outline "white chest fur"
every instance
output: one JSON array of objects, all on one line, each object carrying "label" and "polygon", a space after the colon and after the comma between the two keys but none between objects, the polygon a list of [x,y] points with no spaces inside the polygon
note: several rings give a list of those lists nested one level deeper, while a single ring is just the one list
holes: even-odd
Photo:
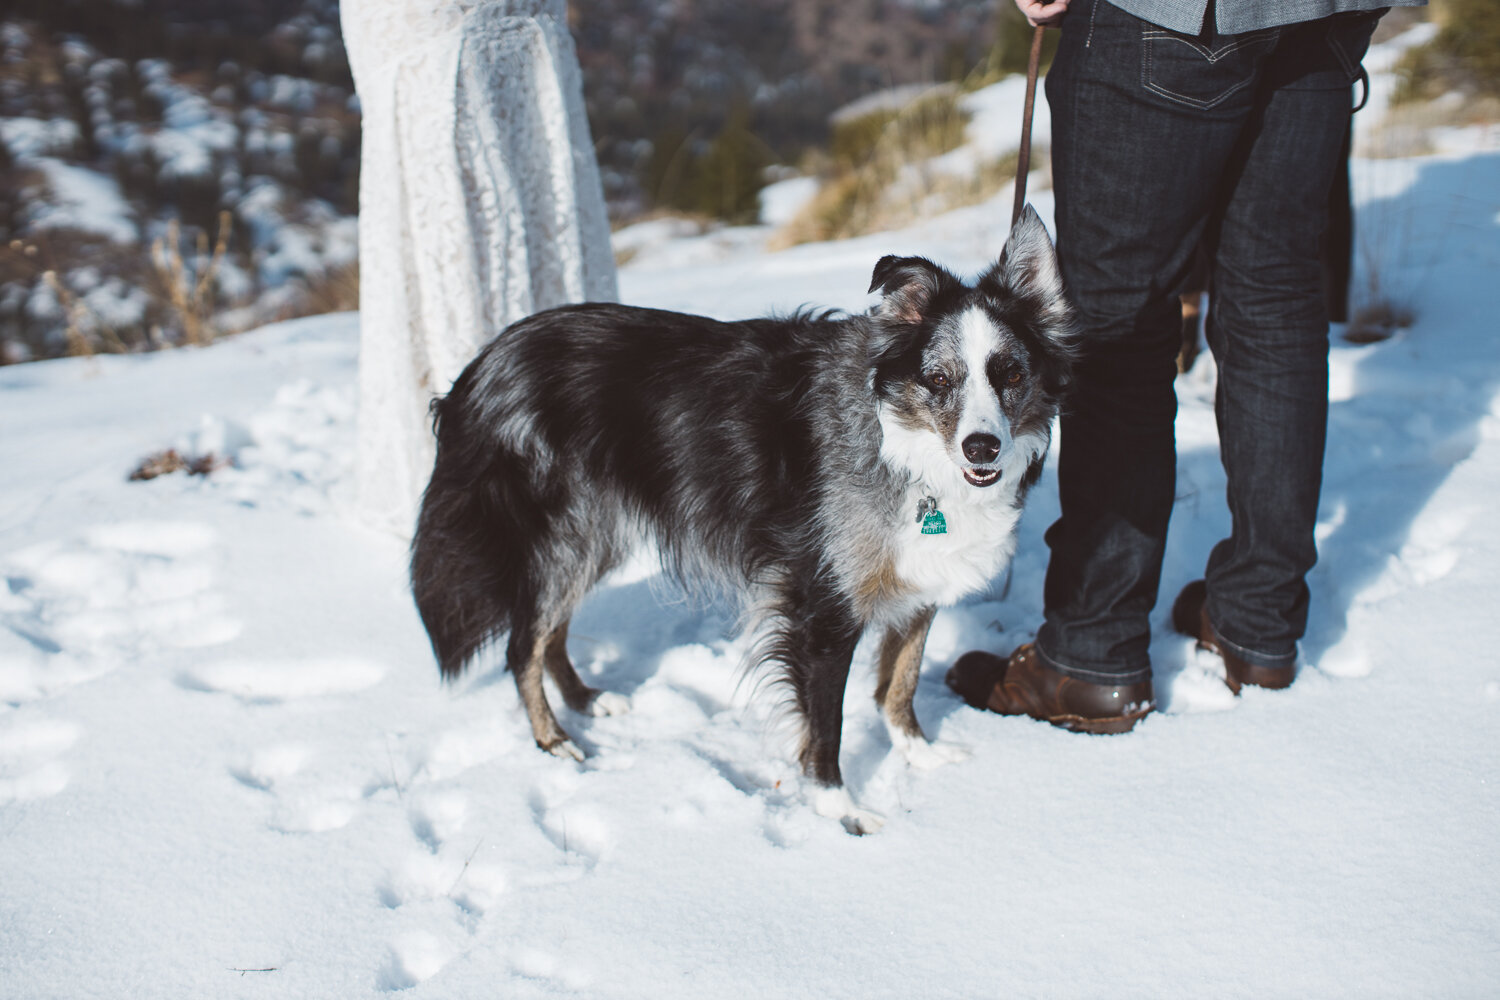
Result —
[{"label": "white chest fur", "polygon": [[[910,475],[905,508],[908,512],[897,532],[893,555],[896,574],[914,592],[915,603],[946,606],[985,587],[1005,566],[1015,550],[1015,530],[1021,514],[1015,499],[1022,479],[1031,462],[1044,451],[1048,443],[1041,436],[1027,435],[1013,440],[1001,458],[1002,476],[994,486],[981,488],[969,484],[935,433],[910,429],[891,417],[883,408],[880,414],[883,436],[881,455],[886,462]],[[945,529],[942,533],[923,533],[918,513],[920,502],[929,497],[936,501]]]},{"label": "white chest fur", "polygon": [[[936,495],[914,488],[909,497],[912,520],[904,524],[898,536],[894,560],[897,577],[916,591],[919,604],[949,605],[985,586],[1004,566],[1014,552],[1014,534],[1020,512],[1009,502],[990,503],[966,501],[952,494]],[[916,514],[920,501],[929,495],[936,499],[945,529],[942,533],[923,533]],[[971,492],[980,492],[964,484]]]}]

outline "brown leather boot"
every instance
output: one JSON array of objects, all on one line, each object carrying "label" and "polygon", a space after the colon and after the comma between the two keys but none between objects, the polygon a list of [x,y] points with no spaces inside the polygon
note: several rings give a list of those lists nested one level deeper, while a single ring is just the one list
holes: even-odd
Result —
[{"label": "brown leather boot", "polygon": [[1202,579],[1187,584],[1174,603],[1172,614],[1174,628],[1180,633],[1197,639],[1197,647],[1211,652],[1221,657],[1225,665],[1226,684],[1237,697],[1245,684],[1271,689],[1284,689],[1292,684],[1296,675],[1296,664],[1274,667],[1259,666],[1249,663],[1224,644],[1214,629],[1206,611],[1206,584]]},{"label": "brown leather boot", "polygon": [[946,675],[946,684],[972,706],[1005,715],[1025,715],[1073,731],[1101,734],[1125,733],[1154,708],[1151,681],[1115,686],[1091,683],[1064,676],[1045,664],[1031,643],[1015,650],[1008,659],[983,651],[972,651],[961,656]]}]

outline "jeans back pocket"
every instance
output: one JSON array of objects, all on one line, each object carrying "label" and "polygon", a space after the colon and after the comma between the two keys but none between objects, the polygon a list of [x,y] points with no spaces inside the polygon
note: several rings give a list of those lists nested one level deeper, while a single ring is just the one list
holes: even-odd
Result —
[{"label": "jeans back pocket", "polygon": [[1147,24],[1142,27],[1142,84],[1149,91],[1170,102],[1192,109],[1207,110],[1219,106],[1256,82],[1263,59],[1276,46],[1281,28],[1273,28],[1233,35],[1210,33],[1192,36]]}]

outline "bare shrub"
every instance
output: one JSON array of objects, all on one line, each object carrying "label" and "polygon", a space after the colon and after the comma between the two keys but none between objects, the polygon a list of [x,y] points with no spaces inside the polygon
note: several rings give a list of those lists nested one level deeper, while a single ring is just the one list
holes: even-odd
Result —
[{"label": "bare shrub", "polygon": [[1409,49],[1398,66],[1402,79],[1393,98],[1395,103],[1435,98],[1456,89],[1469,96],[1486,95],[1500,99],[1500,5],[1491,0],[1434,0],[1431,6],[1433,19],[1441,26],[1432,42]]},{"label": "bare shrub", "polygon": [[153,290],[170,308],[169,314],[179,332],[183,343],[198,346],[213,340],[213,328],[210,322],[217,300],[215,277],[226,252],[232,228],[232,214],[222,210],[219,214],[217,238],[210,252],[207,232],[198,230],[194,255],[190,259],[182,253],[180,227],[176,218],[169,222],[165,235],[153,241],[151,256],[154,274]]},{"label": "bare shrub", "polygon": [[301,315],[312,315],[357,310],[359,305],[359,269],[357,260],[334,266],[315,276],[309,277]]},{"label": "bare shrub", "polygon": [[[155,320],[153,303],[136,289],[146,272],[136,245],[119,243],[99,234],[69,228],[45,229],[28,239],[13,239],[0,249],[0,288],[20,291],[21,308],[8,309],[0,319],[0,339],[23,345],[28,356],[80,355],[134,351],[154,346],[149,332]],[[56,308],[36,314],[25,302],[34,302],[42,291],[51,297]]]},{"label": "bare shrub", "polygon": [[981,164],[970,172],[933,166],[929,161],[962,145],[968,117],[959,104],[960,90],[955,87],[937,88],[900,109],[884,109],[836,122],[823,183],[817,196],[770,241],[775,249],[800,243],[845,238],[908,224],[922,217],[979,202],[994,195],[1014,179],[1016,157],[1012,154]]}]

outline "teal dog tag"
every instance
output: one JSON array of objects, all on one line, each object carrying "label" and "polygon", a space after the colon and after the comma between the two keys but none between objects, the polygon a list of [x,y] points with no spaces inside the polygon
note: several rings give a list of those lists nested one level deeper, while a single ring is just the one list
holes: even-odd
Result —
[{"label": "teal dog tag", "polygon": [[947,532],[945,516],[939,511],[934,509],[927,512],[923,517],[920,530],[922,534],[943,534]]},{"label": "teal dog tag", "polygon": [[920,531],[924,534],[943,534],[947,532],[945,516],[938,510],[937,500],[929,496],[921,499],[918,504],[917,513],[917,520],[920,525]]},{"label": "teal dog tag", "polygon": [[938,501],[930,495],[916,501],[916,523],[922,526],[922,535],[948,535],[948,519],[942,515],[942,511],[938,509]]}]

